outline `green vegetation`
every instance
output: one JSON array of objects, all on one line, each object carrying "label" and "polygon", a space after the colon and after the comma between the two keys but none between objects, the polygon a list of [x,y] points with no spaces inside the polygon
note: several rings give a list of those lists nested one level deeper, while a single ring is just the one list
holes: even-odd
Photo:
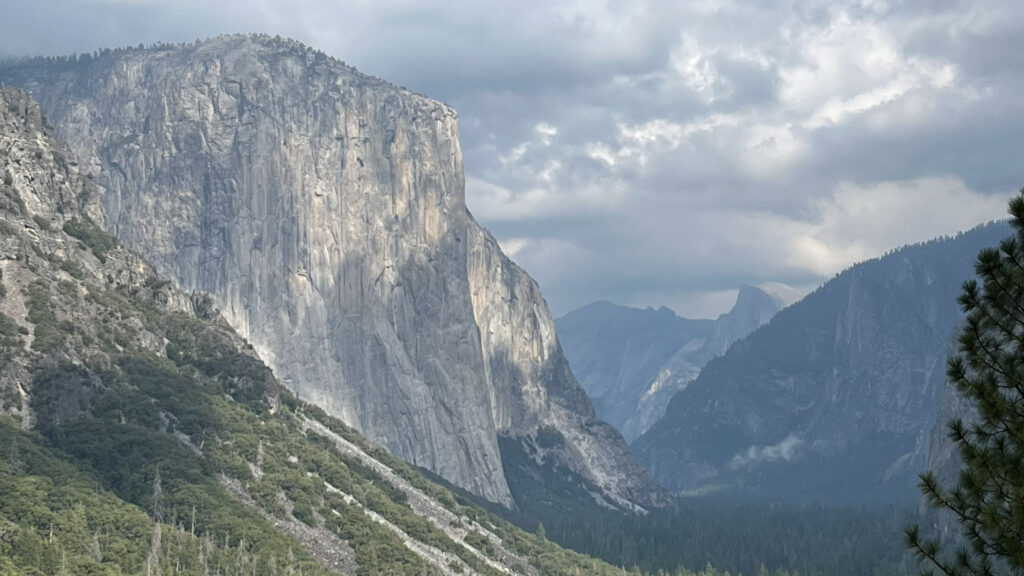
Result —
[{"label": "green vegetation", "polygon": [[528,444],[512,438],[499,438],[506,479],[518,495],[519,510],[511,511],[489,504],[488,511],[504,517],[525,531],[534,531],[542,524],[546,539],[616,565],[637,568],[648,574],[686,573],[708,564],[734,574],[759,574],[763,565],[769,574],[908,575],[914,563],[900,543],[900,531],[916,513],[909,509],[844,510],[815,507],[789,507],[733,503],[707,498],[682,500],[677,506],[643,515],[624,514],[599,507],[588,493],[579,489],[582,479],[565,468],[529,466]]},{"label": "green vegetation", "polygon": [[[15,226],[6,221],[0,221],[0,235],[7,236],[12,236],[16,234],[18,230]],[[4,199],[0,198],[0,203],[1,205]]]},{"label": "green vegetation", "polygon": [[117,135],[111,138],[109,146],[115,148],[123,147],[137,142],[139,137],[138,133],[131,133],[126,135]]},{"label": "green vegetation", "polygon": [[94,224],[91,220],[73,218],[64,224],[63,228],[64,232],[80,241],[91,250],[95,257],[102,262],[106,262],[107,253],[118,245],[117,240],[110,234],[102,230]]},{"label": "green vegetation", "polygon": [[66,336],[74,333],[75,329],[74,325],[68,320],[58,320],[55,311],[55,305],[51,298],[48,285],[44,281],[38,280],[29,286],[27,293],[28,313],[28,320],[34,324],[35,328],[33,333],[32,348],[37,351],[45,354],[57,352],[64,345]]},{"label": "green vegetation", "polygon": [[0,534],[0,574],[39,575],[65,574],[116,575],[141,573],[149,562],[162,573],[193,574],[216,573],[233,574],[239,563],[254,568],[251,573],[272,574],[271,566],[308,570],[313,564],[297,550],[288,549],[280,557],[241,541],[234,543],[199,535],[184,519],[176,524],[165,519],[160,527],[162,536],[154,547],[156,526],[148,513],[98,485],[92,470],[68,463],[68,455],[54,449],[43,436],[19,430],[12,420],[0,416]]},{"label": "green vegetation", "polygon": [[26,206],[17,189],[13,187],[13,181],[9,172],[5,174],[4,181],[5,185],[0,187],[0,210],[8,212],[15,215],[23,215],[27,210]]},{"label": "green vegetation", "polygon": [[[160,477],[163,538],[157,561],[180,556],[182,567],[212,562],[222,554],[245,557],[254,574],[272,574],[274,566],[301,566],[304,574],[320,574],[316,564],[292,539],[272,527],[260,512],[322,528],[347,542],[354,552],[359,574],[432,574],[436,570],[403,544],[396,534],[367,515],[371,510],[416,540],[461,560],[449,562],[485,575],[498,574],[478,556],[411,509],[405,493],[359,460],[340,453],[330,438],[305,430],[304,422],[314,419],[392,468],[394,472],[460,516],[494,530],[508,548],[529,558],[544,574],[601,574],[620,574],[615,567],[560,548],[546,540],[521,531],[436,484],[315,407],[304,405],[280,388],[267,367],[247,352],[226,328],[182,314],[163,312],[152,296],[167,285],[157,280],[145,281],[140,288],[113,289],[90,285],[83,300],[75,283],[35,281],[26,292],[30,320],[35,326],[33,349],[39,356],[30,390],[38,434],[33,442],[76,470],[126,510],[145,520],[154,508],[153,486]],[[99,530],[102,550],[106,532],[86,522],[88,528],[43,555],[19,556],[18,570],[35,569],[49,574],[56,560],[87,562],[91,535]],[[150,557],[151,526],[133,539],[133,554],[120,554],[123,572],[136,572]],[[496,548],[483,534],[473,532],[465,541],[485,556],[496,556]],[[165,356],[140,347],[142,329],[165,341]],[[232,495],[227,479],[259,508],[248,506]],[[96,358],[82,363],[58,361],[66,354]],[[96,319],[89,325],[74,321],[76,313]],[[12,524],[25,528],[24,516],[17,516]]]},{"label": "green vegetation", "polygon": [[[230,558],[243,557],[256,574],[272,574],[272,566],[282,567],[286,559],[309,575],[322,572],[307,554],[253,510],[231,496],[217,480],[220,474],[250,475],[236,448],[243,449],[260,425],[266,410],[252,411],[226,397],[233,395],[253,404],[255,396],[265,392],[270,372],[253,360],[265,376],[260,383],[251,379],[258,369],[221,381],[203,377],[201,371],[191,364],[176,364],[169,360],[136,352],[118,357],[110,367],[61,364],[37,371],[32,387],[39,430],[48,443],[69,456],[120,499],[145,511],[153,508],[152,487],[158,474],[161,478],[163,521],[171,526],[189,526],[189,534],[231,550]],[[193,437],[207,450],[206,458],[175,434]],[[195,327],[183,315],[172,328]],[[181,545],[194,548],[196,563],[200,555],[196,546],[182,540]],[[235,358],[225,365],[236,366],[243,363]]]},{"label": "green vegetation", "polygon": [[681,504],[677,509],[653,512],[647,516],[625,516],[609,512],[578,513],[544,520],[546,536],[555,542],[616,564],[639,567],[646,573],[669,572],[680,567],[694,569],[709,563],[733,574],[758,574],[763,566],[771,574],[889,575],[894,576],[908,574],[913,563],[900,545],[899,531],[916,512],[910,509],[849,510],[814,507],[775,507],[714,501],[698,501]]},{"label": "green vegetation", "polygon": [[539,447],[546,449],[556,448],[565,445],[565,439],[562,433],[556,428],[552,426],[543,426],[538,429],[536,437],[536,441]]},{"label": "green vegetation", "polygon": [[84,279],[84,272],[81,265],[71,260],[64,260],[60,262],[60,268],[74,278],[78,280]]},{"label": "green vegetation", "polygon": [[[0,563],[0,574],[4,568],[20,574],[59,574],[63,566],[67,573],[115,574],[134,571],[141,567],[152,525],[143,512],[122,502],[112,495],[96,488],[96,482],[65,461],[65,457],[48,446],[40,435],[20,431],[12,420],[0,417],[0,449],[4,456],[0,462],[0,526],[6,538],[0,538],[0,557],[6,558],[7,565]],[[94,535],[99,542],[99,555],[90,556]]]},{"label": "green vegetation", "polygon": [[[24,329],[17,325],[15,321],[4,313],[0,312],[0,371],[7,370],[10,362],[14,356],[13,351],[20,348],[22,344],[22,339]],[[11,398],[0,400],[0,411],[6,405],[13,404],[17,395],[13,390],[5,394]]]},{"label": "green vegetation", "polygon": [[1024,572],[1024,391],[1024,218],[1024,190],[1008,204],[1011,222],[1016,234],[1003,240],[997,248],[985,248],[977,255],[975,270],[981,284],[976,280],[965,282],[959,301],[968,318],[959,336],[959,353],[948,359],[947,376],[977,414],[972,424],[957,420],[949,424],[949,435],[958,447],[963,464],[957,486],[951,490],[944,489],[932,473],[921,474],[921,489],[932,506],[952,514],[961,526],[967,545],[951,558],[944,554],[939,540],[923,538],[917,525],[906,529],[907,544],[921,560],[947,575],[1018,574]]},{"label": "green vegetation", "polygon": [[7,340],[11,338],[18,338],[20,333],[19,328],[14,320],[0,311],[0,347],[6,347],[15,344]]}]

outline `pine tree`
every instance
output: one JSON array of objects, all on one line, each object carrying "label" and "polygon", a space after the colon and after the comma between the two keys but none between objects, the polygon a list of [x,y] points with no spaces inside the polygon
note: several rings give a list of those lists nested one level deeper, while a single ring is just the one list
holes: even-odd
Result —
[{"label": "pine tree", "polygon": [[9,446],[8,453],[8,473],[15,476],[20,475],[24,473],[24,468],[20,452],[15,437],[12,436]]},{"label": "pine tree", "polygon": [[99,540],[99,531],[94,531],[92,540],[89,547],[89,556],[94,562],[99,563],[103,561],[103,556],[101,546]]},{"label": "pine tree", "polygon": [[162,533],[161,524],[163,520],[162,498],[163,494],[159,469],[157,469],[153,484],[152,507],[152,517],[154,524],[154,531],[152,536],[150,550],[146,562],[146,576],[158,576],[160,572],[159,568],[160,556],[160,552],[162,544]]},{"label": "pine tree", "polygon": [[965,282],[959,302],[967,317],[959,339],[959,352],[948,360],[947,377],[978,412],[977,422],[969,425],[958,419],[949,425],[949,434],[958,448],[964,464],[957,486],[950,490],[942,487],[931,472],[921,474],[921,488],[931,506],[951,512],[959,522],[967,544],[950,559],[937,539],[923,538],[917,525],[906,529],[907,543],[920,560],[951,576],[971,575],[1024,574],[1024,190],[1008,204],[1015,234],[1001,242],[1000,247],[983,249],[978,255],[975,268],[978,279]]}]

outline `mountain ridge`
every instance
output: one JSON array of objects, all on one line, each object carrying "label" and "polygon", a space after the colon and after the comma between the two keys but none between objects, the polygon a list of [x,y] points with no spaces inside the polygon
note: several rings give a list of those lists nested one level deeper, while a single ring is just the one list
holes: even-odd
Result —
[{"label": "mountain ridge", "polygon": [[987,223],[962,234],[908,246],[851,267],[776,316],[772,321],[705,367],[696,382],[672,399],[664,417],[633,445],[640,456],[671,490],[716,491],[738,497],[783,501],[855,504],[894,502],[912,503],[917,501],[916,475],[926,464],[931,432],[944,386],[944,364],[950,335],[962,315],[956,302],[961,282],[973,276],[972,262],[979,248],[995,244],[1007,231],[1005,223]]}]

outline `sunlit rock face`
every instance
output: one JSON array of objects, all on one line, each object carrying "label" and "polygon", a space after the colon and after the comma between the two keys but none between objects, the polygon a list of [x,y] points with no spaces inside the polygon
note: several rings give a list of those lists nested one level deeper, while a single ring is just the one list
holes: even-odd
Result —
[{"label": "sunlit rock face", "polygon": [[598,419],[562,355],[548,309],[534,281],[499,251],[498,245],[466,211],[457,115],[450,107],[368,76],[299,43],[259,36],[231,36],[186,46],[116,51],[70,62],[23,62],[0,70],[0,79],[31,90],[100,185],[109,228],[185,289],[210,292],[227,319],[296,393],[337,415],[400,456],[490,500],[508,505],[514,503],[503,473],[498,436],[528,437],[544,425],[558,428],[567,440],[564,464],[611,495],[646,507],[660,498],[660,489],[636,463],[621,438]]},{"label": "sunlit rock face", "polygon": [[781,312],[765,325],[707,364],[693,383],[673,397],[664,417],[631,446],[665,487],[684,492],[773,501],[843,504],[918,503],[917,474],[926,468],[946,381],[945,366],[951,336],[962,316],[957,300],[963,280],[973,277],[973,262],[979,249],[995,245],[1010,232],[1005,222],[983,226],[959,235],[901,249],[883,257],[856,265]]}]

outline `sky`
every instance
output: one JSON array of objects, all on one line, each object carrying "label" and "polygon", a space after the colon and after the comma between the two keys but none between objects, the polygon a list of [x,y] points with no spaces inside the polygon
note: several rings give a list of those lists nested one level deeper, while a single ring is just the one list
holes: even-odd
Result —
[{"label": "sky", "polygon": [[454,105],[459,112],[469,208],[517,262],[537,279],[556,316],[599,298],[633,306],[667,306],[687,317],[713,317],[730,309],[739,285],[778,281],[807,292],[854,263],[902,245],[960,231],[1005,215],[1006,201],[1024,185],[1024,12],[1016,0],[689,1],[415,0],[0,0],[0,55],[61,54],[143,43],[188,41],[232,32],[263,32],[296,38],[371,74]]}]

